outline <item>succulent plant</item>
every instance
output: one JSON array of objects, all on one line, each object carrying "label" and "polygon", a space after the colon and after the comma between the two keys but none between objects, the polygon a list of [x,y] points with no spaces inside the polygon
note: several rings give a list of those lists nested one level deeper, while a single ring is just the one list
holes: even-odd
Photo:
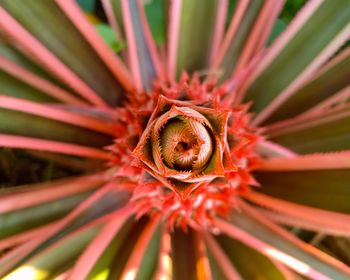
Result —
[{"label": "succulent plant", "polygon": [[[347,0],[309,0],[279,37],[270,45],[270,35],[284,4],[284,0],[202,0],[179,0],[159,1],[167,22],[166,42],[154,41],[144,8],[148,4],[140,0],[102,0],[104,12],[122,47],[110,47],[97,32],[94,24],[74,0],[0,0],[0,147],[23,151],[34,158],[45,159],[73,171],[69,177],[52,181],[0,188],[0,278],[5,279],[238,279],[350,279],[350,267],[336,258],[337,254],[320,239],[346,240],[350,233],[350,136],[349,99],[350,51],[346,44],[350,36],[350,6]],[[311,242],[306,242],[296,231],[313,235]],[[229,4],[234,7],[232,17],[228,11]]]}]

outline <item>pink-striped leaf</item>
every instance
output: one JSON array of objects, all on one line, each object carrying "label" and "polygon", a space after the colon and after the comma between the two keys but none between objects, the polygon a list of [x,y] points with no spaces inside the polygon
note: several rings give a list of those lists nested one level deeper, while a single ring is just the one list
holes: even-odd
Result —
[{"label": "pink-striped leaf", "polygon": [[51,152],[44,151],[40,151],[26,150],[25,153],[38,159],[44,160],[56,164],[61,167],[69,167],[72,171],[95,172],[100,171],[105,169],[104,159],[79,158],[73,156]]},{"label": "pink-striped leaf", "polygon": [[325,113],[314,114],[298,118],[294,118],[279,122],[266,128],[265,133],[270,140],[279,144],[298,153],[304,154],[308,153],[329,152],[346,150],[350,149],[350,134],[349,130],[350,110],[350,105],[345,105]]},{"label": "pink-striped leaf", "polygon": [[4,273],[11,270],[14,267],[29,260],[52,244],[63,238],[75,230],[89,223],[99,223],[99,221],[105,220],[112,216],[114,211],[116,211],[123,206],[129,197],[128,193],[116,190],[115,184],[110,184],[104,186],[84,201],[75,209],[69,214],[58,222],[54,228],[19,247],[15,250],[11,251],[0,259],[0,271]]},{"label": "pink-striped leaf", "polygon": [[346,169],[335,169],[333,170],[321,170],[290,171],[268,172],[255,172],[254,175],[255,179],[260,183],[262,187],[255,190],[260,193],[291,202],[321,209],[340,212],[350,214],[350,208],[349,202],[350,192],[348,185],[350,178],[350,170]]},{"label": "pink-striped leaf", "polygon": [[122,39],[125,37],[122,14],[121,9],[121,1],[111,0],[101,0],[106,16],[109,22],[109,23],[118,37],[118,38]]},{"label": "pink-striped leaf", "polygon": [[[134,247],[148,223],[149,221],[148,217],[144,217],[138,220],[135,220],[135,217],[132,217],[130,222],[131,224],[126,223],[126,228],[121,230],[121,236],[117,235],[114,240],[114,249],[110,251],[108,250],[102,260],[97,264],[95,270],[89,275],[98,275],[98,271],[104,271],[108,268],[107,274],[109,279],[122,279],[121,277],[125,267],[129,259],[132,254]],[[128,279],[136,279],[131,277]]]},{"label": "pink-striped leaf", "polygon": [[[237,241],[230,238],[226,235],[219,235],[216,239],[219,245],[232,263],[234,264],[237,270],[242,277],[242,279],[255,279],[261,277],[265,279],[269,279],[284,280],[286,279],[283,274],[274,264],[271,260],[257,251]],[[254,269],[252,269],[252,263],[254,263]]]},{"label": "pink-striped leaf", "polygon": [[309,241],[309,243],[316,246],[326,236],[332,236],[348,238],[349,234],[346,230],[336,228],[332,227],[328,227],[321,223],[314,222],[307,219],[300,218],[296,218],[293,216],[291,216],[263,208],[258,208],[258,211],[268,219],[277,224],[295,229],[299,234],[299,232],[308,234],[312,234],[312,232],[316,233],[313,239]]},{"label": "pink-striped leaf", "polygon": [[53,102],[53,101],[77,105],[87,105],[83,101],[67,91],[50,82],[20,66],[0,54],[0,76],[2,88],[1,89],[1,95],[8,95],[41,102]]},{"label": "pink-striped leaf", "polygon": [[[11,2],[6,0],[2,2],[0,25],[6,33],[43,65],[65,82],[78,93],[91,102],[100,106],[104,106],[106,102],[111,105],[120,104],[123,98],[126,82],[126,73],[117,78],[115,76],[115,71],[126,72],[119,70],[114,70],[119,64],[114,56],[107,64],[106,61],[106,56],[111,57],[110,51],[104,44],[101,38],[98,39],[92,28],[85,28],[84,35],[79,32],[80,25],[69,20],[63,9],[59,6],[59,2],[41,0],[30,3],[16,0]],[[110,63],[114,63],[113,69],[109,67]],[[63,41],[65,45],[64,49],[61,46]],[[102,51],[107,49],[107,53]]]},{"label": "pink-striped leaf", "polygon": [[[0,108],[10,110],[21,112],[30,115],[25,117],[29,119],[31,115],[53,120],[67,124],[71,124],[76,126],[85,128],[102,133],[112,135],[114,134],[114,129],[113,125],[91,117],[78,114],[70,111],[72,110],[65,110],[58,107],[51,106],[28,101],[17,98],[10,97],[4,96],[0,96]],[[30,120],[31,124],[36,121]],[[77,133],[81,135],[83,134]]]},{"label": "pink-striped leaf", "polygon": [[75,261],[79,255],[89,243],[101,230],[101,222],[87,227],[85,227],[67,236],[44,250],[36,256],[26,261],[2,278],[7,280],[14,279],[36,279],[41,280],[53,278],[57,272],[61,272],[62,268],[66,268],[67,263],[71,263]]},{"label": "pink-striped leaf", "polygon": [[210,262],[212,273],[214,279],[221,279],[242,280],[241,276],[232,262],[220,246],[216,240],[212,236],[208,234],[204,234],[205,241],[208,248],[208,252],[207,252]]},{"label": "pink-striped leaf", "polygon": [[305,206],[293,203],[262,194],[255,192],[250,192],[244,195],[245,198],[258,205],[273,210],[280,214],[280,221],[283,225],[283,220],[285,216],[286,221],[294,222],[296,226],[302,227],[305,224],[309,230],[311,228],[315,231],[322,233],[337,235],[350,236],[350,215],[343,214]]},{"label": "pink-striped leaf", "polygon": [[5,147],[23,149],[43,151],[53,152],[65,154],[93,158],[98,159],[111,160],[111,155],[107,152],[99,149],[83,146],[61,142],[56,141],[44,140],[36,138],[27,137],[10,135],[6,134],[0,134],[0,147]]},{"label": "pink-striped leaf", "polygon": [[269,171],[273,172],[286,171],[295,171],[318,170],[341,169],[350,169],[350,151],[343,151],[345,152],[340,152],[320,154],[315,154],[300,156],[289,158],[277,158],[263,159],[260,164],[257,170]]},{"label": "pink-striped leaf", "polygon": [[9,248],[13,248],[18,245],[22,244],[34,238],[39,235],[44,234],[49,231],[53,229],[57,222],[54,222],[46,225],[40,226],[31,230],[29,230],[25,232],[17,234],[15,234],[7,238],[2,239],[0,242],[0,250],[8,249]]},{"label": "pink-striped leaf", "polygon": [[171,244],[172,254],[172,279],[211,279],[209,265],[207,258],[201,259],[200,244],[202,240],[200,233],[190,229],[186,233],[180,229],[176,229],[171,236],[172,238]]},{"label": "pink-striped leaf", "polygon": [[[313,107],[318,107],[321,102],[321,104],[333,100],[335,101],[335,95],[342,91],[350,85],[349,79],[350,71],[350,48],[347,48],[335,57],[328,63],[322,67],[308,80],[287,99],[269,118],[267,122],[270,123],[283,119],[290,118],[304,112],[313,110]],[[350,96],[348,92],[347,96]],[[346,96],[342,97],[346,99]]]},{"label": "pink-striped leaf", "polygon": [[34,205],[24,208],[20,208],[10,212],[0,214],[0,219],[1,223],[0,230],[0,239],[8,238],[17,234],[28,231],[32,229],[52,222],[57,220],[61,218],[72,210],[80,203],[90,195],[91,195],[92,191],[85,191],[72,195],[60,198]]},{"label": "pink-striped leaf", "polygon": [[[155,79],[164,77],[163,69],[164,65],[161,64],[146,18],[143,6],[142,1],[138,0],[122,0],[120,4],[127,43],[127,47],[129,63],[134,81],[138,90],[152,90],[152,83]],[[114,21],[117,21],[117,15],[114,16]],[[115,7],[118,4],[114,3],[111,7]],[[114,0],[109,0],[112,2],[119,2]],[[114,15],[118,13],[118,11],[114,11]]]},{"label": "pink-striped leaf", "polygon": [[73,0],[68,1],[62,0],[55,0],[57,4],[64,12],[81,34],[86,40],[113,75],[119,82],[122,87],[125,91],[129,91],[134,89],[129,72],[123,62],[113,52],[104,41],[95,31],[94,27],[90,24],[83,11],[80,9],[78,4]]},{"label": "pink-striped leaf", "polygon": [[160,227],[159,229],[160,215],[151,218],[136,242],[122,273],[121,279],[152,280],[153,276],[157,263],[159,247],[160,238]]},{"label": "pink-striped leaf", "polygon": [[160,245],[157,263],[157,266],[154,277],[155,280],[167,279],[171,279],[172,274],[171,259],[171,239],[169,231],[163,227],[160,231]]},{"label": "pink-striped leaf", "polygon": [[106,225],[102,228],[100,232],[96,237],[89,245],[77,262],[71,272],[68,279],[72,279],[72,280],[80,278],[82,279],[86,278],[91,270],[107,248],[110,244],[115,236],[117,234],[127,218],[130,216],[131,212],[129,208],[123,208],[114,215]]},{"label": "pink-striped leaf", "polygon": [[118,270],[123,269],[124,263],[120,261],[116,262],[117,258],[116,258],[121,249],[128,239],[131,233],[132,227],[136,224],[133,216],[126,221],[114,236],[97,260],[86,279],[98,279],[105,280],[110,279],[111,275],[116,269],[118,266]]},{"label": "pink-striped leaf", "polygon": [[6,38],[2,43],[1,33],[0,35],[0,55],[5,58],[11,61],[17,65],[42,78],[49,81],[58,86],[67,90],[68,88],[53,75],[47,71],[42,67],[34,62],[31,58],[26,56],[21,52],[14,47],[16,46],[11,46],[10,42]]},{"label": "pink-striped leaf", "polygon": [[57,222],[54,227],[47,230],[41,235],[30,241],[22,245],[11,251],[4,256],[0,257],[0,263],[1,271],[9,270],[15,265],[13,264],[17,262],[22,258],[29,254],[31,250],[40,244],[44,241],[49,239],[53,235],[61,230],[61,229],[70,224],[80,215],[85,211],[94,203],[98,200],[109,191],[110,191],[113,185],[108,185],[103,187],[87,199],[80,204],[74,211],[69,214],[63,219]]},{"label": "pink-striped leaf", "polygon": [[102,172],[89,175],[69,178],[47,183],[20,186],[8,188],[0,190],[0,212],[1,214],[45,203],[57,199],[62,198],[92,189],[96,188],[106,181],[108,178],[107,172]]},{"label": "pink-striped leaf", "polygon": [[240,212],[236,211],[232,213],[230,222],[226,222],[222,220],[217,220],[216,224],[223,234],[225,234],[239,241],[265,255],[285,264],[294,270],[312,279],[322,280],[341,279],[348,279],[350,276],[350,268],[344,264],[329,256],[308,244],[303,242],[282,228],[272,223],[261,215],[246,203],[240,202]]},{"label": "pink-striped leaf", "polygon": [[5,96],[12,96],[25,99],[30,100],[37,102],[43,102],[50,103],[59,101],[51,97],[38,89],[34,88],[10,75],[4,71],[0,70],[0,82],[2,86],[1,95]]},{"label": "pink-striped leaf", "polygon": [[14,235],[22,233],[61,218],[85,199],[108,178],[104,172],[91,175],[62,180],[55,182],[15,187],[5,190],[0,193],[0,239],[9,238]]},{"label": "pink-striped leaf", "polygon": [[348,39],[350,35],[350,7],[347,0],[332,1],[318,0],[311,0],[305,6],[281,36],[274,43],[267,54],[251,76],[245,87],[241,89],[246,92],[245,101],[255,101],[252,105],[251,110],[258,113],[255,119],[255,124],[259,124],[266,120],[281,104],[285,102],[300,85],[307,80],[314,71],[331,57]]},{"label": "pink-striped leaf", "polygon": [[[8,97],[0,97],[0,133],[6,134],[17,135],[28,137],[58,141],[69,143],[89,146],[102,147],[112,144],[112,137],[100,132],[95,132],[90,129],[84,128],[74,125],[74,121],[71,123],[64,122],[55,120],[55,116],[53,115],[48,118],[45,116],[46,112],[39,113],[28,112],[33,108],[41,108],[46,106],[41,106],[34,103],[34,106],[21,110],[20,105],[26,104],[31,105],[28,101],[24,102],[19,101],[11,104],[14,100],[9,100]],[[51,111],[62,112],[61,116],[65,115],[66,117],[69,115],[74,116],[74,114],[69,112],[65,113],[64,111],[52,109]],[[87,118],[80,118],[78,114],[76,119],[89,119]],[[43,149],[50,148],[43,146]],[[87,123],[82,126],[86,127]],[[93,121],[96,125],[97,121]]]},{"label": "pink-striped leaf", "polygon": [[[184,71],[190,72],[203,70],[207,70],[209,63],[217,49],[223,35],[225,13],[227,9],[227,0],[208,0],[202,1],[200,6],[196,1],[170,0],[168,31],[169,36],[168,41],[168,68],[170,79],[176,79]],[[214,39],[214,45],[211,44]]]},{"label": "pink-striped leaf", "polygon": [[57,76],[57,78],[65,82],[67,85],[90,103],[100,107],[105,107],[108,105],[91,88],[63,63],[52,53],[36,38],[19,23],[17,22],[15,18],[8,13],[3,7],[0,7],[0,27],[11,40],[12,44],[25,54],[27,55],[53,74]]},{"label": "pink-striped leaf", "polygon": [[264,158],[293,158],[297,156],[298,155],[294,152],[288,149],[287,148],[277,144],[269,141],[264,140],[260,142],[259,142],[257,146],[257,152]]},{"label": "pink-striped leaf", "polygon": [[279,13],[284,3],[284,0],[273,0],[263,1],[259,0],[253,1],[237,1],[237,6],[221,48],[220,49],[214,60],[214,67],[217,68],[219,72],[223,72],[219,79],[224,80],[230,78],[234,73],[238,73],[247,66],[253,56],[262,51]]}]

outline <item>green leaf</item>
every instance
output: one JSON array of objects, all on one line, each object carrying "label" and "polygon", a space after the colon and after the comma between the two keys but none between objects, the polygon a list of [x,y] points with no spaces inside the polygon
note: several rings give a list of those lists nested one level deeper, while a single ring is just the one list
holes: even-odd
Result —
[{"label": "green leaf", "polygon": [[12,76],[4,71],[0,70],[1,95],[3,95],[15,97],[29,100],[37,102],[43,102],[47,103],[52,102],[58,102],[57,100],[49,96],[40,90],[29,85]]},{"label": "green leaf", "polygon": [[144,256],[138,269],[137,275],[135,280],[149,280],[154,279],[154,275],[158,265],[161,236],[161,228],[159,225],[148,245]]},{"label": "green leaf", "polygon": [[100,257],[92,269],[88,276],[88,279],[95,280],[107,280],[109,276],[111,271],[111,267],[113,267],[115,258],[120,249],[126,241],[127,238],[134,223],[133,221],[133,217],[128,220],[118,232],[114,238]]},{"label": "green leaf", "polygon": [[40,41],[64,63],[69,67],[93,89],[107,102],[112,105],[119,104],[124,94],[122,87],[83,36],[57,5],[54,1],[39,0],[35,1],[10,0],[1,0],[0,3],[13,17]]},{"label": "green leaf", "polygon": [[[252,279],[267,280],[271,279],[278,280],[284,280],[285,278],[281,272],[276,267],[268,258],[247,246],[224,235],[220,235],[217,239],[219,243],[242,277],[244,279]],[[254,264],[254,268],[252,268],[252,264]]]},{"label": "green leaf", "polygon": [[182,1],[182,6],[180,18],[179,37],[177,44],[177,57],[176,72],[177,78],[184,69],[190,73],[199,70],[205,69],[208,65],[212,44],[212,40],[215,29],[215,25],[218,6],[220,1],[214,0],[203,0],[199,6],[197,1]]},{"label": "green leaf", "polygon": [[346,107],[338,109],[328,113],[298,120],[295,121],[294,124],[286,125],[271,130],[266,132],[270,140],[271,140],[289,148],[299,153],[306,154],[304,153],[325,152],[338,151],[350,149],[350,134],[349,127],[350,115],[349,117],[350,107],[346,105]]},{"label": "green leaf", "polygon": [[283,10],[282,10],[280,17],[287,22],[290,22],[301,8],[305,4],[306,0],[287,0]]},{"label": "green leaf", "polygon": [[230,23],[231,23],[233,14],[234,14],[234,12],[237,7],[237,0],[230,0],[232,1],[227,1],[229,2],[228,5],[228,9],[226,19],[226,29],[228,28]]},{"label": "green leaf", "polygon": [[4,43],[0,44],[0,56],[6,57],[6,58],[28,70],[32,73],[33,73],[41,77],[50,81],[63,88],[68,89],[65,85],[50,74],[41,67],[28,58],[20,52],[14,47],[9,44]]},{"label": "green leaf", "polygon": [[121,1],[119,0],[109,0],[110,2],[114,13],[115,19],[119,28],[119,31],[122,33],[119,35],[123,36],[124,39],[125,37],[123,18],[121,7]]},{"label": "green leaf", "polygon": [[129,232],[128,235],[120,248],[117,253],[110,268],[111,269],[109,277],[107,279],[109,280],[120,279],[121,275],[122,274],[126,264],[137,240],[142,232],[148,220],[147,218],[141,218],[140,220],[133,224],[132,228]]},{"label": "green leaf", "polygon": [[[64,170],[67,169],[68,174],[75,174],[78,172],[82,172],[89,173],[98,171],[105,170],[104,160],[91,159],[85,158],[78,158],[74,156],[67,155],[55,153],[51,153],[46,151],[36,151],[24,150],[23,152],[29,155],[31,160],[35,160],[37,161],[46,163],[46,165],[50,164],[54,164],[54,175],[59,175]],[[61,172],[60,169],[63,169]]]},{"label": "green leaf", "polygon": [[[63,228],[58,232],[49,237],[39,244],[37,246],[27,253],[27,252],[19,258],[11,262],[10,267],[16,267],[24,264],[32,258],[36,256],[42,252],[47,248],[53,244],[58,242],[63,239],[71,233],[76,230],[105,215],[106,215],[123,207],[129,198],[129,194],[125,192],[119,192],[112,190],[103,195],[91,204],[86,210],[82,212],[76,217],[72,220]],[[0,271],[5,273],[4,269],[1,270],[1,266],[4,265],[0,260]]]},{"label": "green leaf", "polygon": [[71,231],[80,227],[103,216],[119,209],[124,206],[130,197],[130,193],[123,191],[112,190],[100,197],[100,198],[90,205],[88,209],[83,212],[72,221],[69,227],[67,227],[67,232],[71,232]]},{"label": "green leaf", "polygon": [[260,0],[250,1],[247,10],[237,30],[236,35],[232,39],[219,68],[223,75],[219,77],[222,82],[230,78],[242,51],[246,42],[249,37],[251,31],[254,27],[255,22],[258,16],[261,9],[264,5],[264,1]]},{"label": "green leaf", "polygon": [[[75,175],[77,175],[79,171],[84,170],[87,172],[95,172],[99,169],[95,168],[94,171],[92,168],[88,169],[85,167],[95,164],[103,165],[102,161],[94,161],[90,159],[86,160],[84,157],[84,162],[81,158],[79,162],[80,163],[79,167],[74,167],[71,169],[67,168],[68,164],[73,160],[74,161],[78,159],[76,158],[65,156],[64,161],[67,165],[64,165],[60,162],[56,162],[55,159],[47,158],[42,158],[38,159],[35,154],[35,159],[30,152],[22,150],[15,150],[7,148],[0,148],[0,193],[3,193],[5,189],[9,189],[13,190],[15,185],[16,186],[37,183],[46,181],[47,177],[45,175],[47,170],[53,166],[53,172],[50,180],[54,180]],[[50,153],[40,152],[42,154],[50,156],[55,155]]]},{"label": "green leaf", "polygon": [[144,3],[147,19],[151,29],[152,33],[154,39],[157,44],[161,44],[165,43],[166,33],[165,7],[165,1],[161,0],[152,0],[145,3]]},{"label": "green leaf", "polygon": [[28,268],[36,277],[32,279],[40,280],[43,279],[52,279],[51,277],[58,271],[62,270],[62,267],[66,268],[67,264],[73,263],[88,244],[91,241],[101,228],[101,223],[88,228],[79,233],[75,233],[65,238],[59,242],[49,247],[46,251],[31,259],[2,279],[21,279],[24,275],[28,276]]},{"label": "green leaf", "polygon": [[102,147],[112,143],[111,137],[103,134],[69,124],[42,117],[29,114],[17,111],[0,108],[0,131],[1,133],[18,135],[53,140],[97,147]]},{"label": "green leaf", "polygon": [[[306,273],[313,273],[315,278],[320,277],[314,273],[317,271],[330,279],[344,280],[349,279],[349,274],[334,264],[331,259],[327,258],[321,253],[315,250],[311,250],[308,244],[304,243],[281,228],[276,229],[276,226],[261,216],[256,214],[252,215],[252,213],[241,209],[240,212],[236,211],[230,216],[231,223],[251,237],[265,243],[268,247],[251,245],[257,250],[266,251],[266,254],[278,257],[280,252],[292,258],[300,264],[303,264],[303,268],[298,268]],[[288,263],[292,266],[299,267],[296,263],[289,261],[283,257],[281,255],[280,258]],[[247,241],[248,244],[251,241]]]},{"label": "green leaf", "polygon": [[293,117],[302,112],[306,111],[321,102],[342,90],[350,84],[349,78],[350,74],[350,55],[347,55],[339,60],[337,59],[336,63],[332,64],[331,67],[323,68],[320,69],[315,77],[308,82],[299,89],[284,103],[272,114],[267,123],[271,123],[279,120]]},{"label": "green leaf", "polygon": [[206,250],[206,253],[208,257],[209,265],[210,263],[210,268],[212,279],[219,280],[230,280],[225,275],[220,266],[213,255],[210,251],[211,250]]},{"label": "green leaf", "polygon": [[126,46],[125,42],[118,40],[118,39],[115,32],[113,30],[109,25],[102,23],[98,23],[100,24],[95,25],[95,27],[97,31],[104,40],[109,47],[113,49],[114,52],[119,52],[125,48]]},{"label": "green leaf", "polygon": [[172,279],[174,280],[178,279],[187,280],[193,280],[198,279],[197,266],[197,259],[195,245],[195,234],[193,230],[189,230],[185,233],[182,229],[176,228],[171,236],[172,270]]},{"label": "green leaf", "polygon": [[347,264],[349,264],[350,262],[350,241],[348,238],[338,237],[327,236],[322,242],[322,245],[324,245],[326,249],[330,250],[337,258]]},{"label": "green leaf", "polygon": [[[39,102],[46,102],[44,103],[53,102],[61,102],[61,101],[52,96],[48,95],[44,90],[41,90],[39,86],[34,86],[27,83],[23,81],[17,77],[3,70],[0,70],[0,83],[2,86],[2,90],[1,94],[4,95],[12,96],[34,101]],[[15,48],[17,46],[12,46],[7,43],[0,43],[0,56],[14,63],[21,68],[22,68],[37,76],[46,80],[60,88],[70,93],[77,98],[78,97],[68,86],[64,84],[50,73],[45,70],[40,66],[33,61],[28,58]]]},{"label": "green leaf", "polygon": [[323,170],[319,171],[308,171],[286,172],[258,172],[254,173],[254,177],[262,186],[261,188],[257,188],[256,191],[289,201],[318,208],[350,214],[350,206],[349,202],[350,196],[350,190],[349,186],[350,178],[350,170]]},{"label": "green leaf", "polygon": [[315,59],[336,37],[348,24],[350,20],[350,7],[347,0],[341,0],[337,1],[323,1],[313,14],[301,27],[272,61],[255,79],[246,91],[245,101],[254,101],[252,105],[251,110],[255,112],[261,112],[273,100],[294,81],[298,78],[301,74]]},{"label": "green leaf", "polygon": [[286,28],[287,27],[287,23],[283,20],[281,19],[277,19],[277,20],[272,31],[268,40],[267,46],[268,45],[270,46]]},{"label": "green leaf", "polygon": [[127,22],[130,28],[125,30],[127,39],[127,42],[130,46],[129,51],[130,57],[137,57],[137,70],[132,68],[132,72],[138,72],[143,88],[149,91],[152,89],[152,83],[157,76],[156,62],[154,56],[152,56],[152,48],[153,38],[148,38],[146,35],[146,30],[148,27],[142,20],[142,7],[138,6],[137,0],[130,0],[125,2],[122,11],[124,12],[123,17],[125,23]]},{"label": "green leaf", "polygon": [[75,207],[84,200],[91,195],[92,191],[81,193],[68,197],[61,199],[56,200],[26,208],[6,213],[0,215],[0,239],[8,237],[34,228],[40,226],[47,224],[61,218],[66,214],[70,212]]},{"label": "green leaf", "polygon": [[77,2],[85,11],[92,12],[94,11],[95,4],[96,0],[77,0]]}]

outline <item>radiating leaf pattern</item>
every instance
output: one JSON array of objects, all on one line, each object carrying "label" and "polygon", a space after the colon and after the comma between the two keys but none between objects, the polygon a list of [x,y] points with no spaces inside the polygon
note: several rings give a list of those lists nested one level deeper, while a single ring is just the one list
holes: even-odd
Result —
[{"label": "radiating leaf pattern", "polygon": [[[350,8],[347,0],[308,0],[289,25],[290,14],[283,8],[302,4],[306,1],[263,0],[149,0],[109,0],[93,1],[59,0],[0,0],[0,279],[13,279],[160,279],[304,279],[329,280],[350,278],[348,253],[350,230],[350,170],[349,66]],[[10,181],[16,183],[15,173],[24,170],[29,174],[45,174],[28,185],[11,186]],[[31,172],[38,166],[47,166],[45,172]],[[73,176],[50,182],[52,177],[66,177],[68,173]],[[19,166],[22,158],[25,164],[39,162],[30,166]],[[58,176],[53,173],[60,168],[65,171]],[[312,238],[306,241],[305,233]]]}]

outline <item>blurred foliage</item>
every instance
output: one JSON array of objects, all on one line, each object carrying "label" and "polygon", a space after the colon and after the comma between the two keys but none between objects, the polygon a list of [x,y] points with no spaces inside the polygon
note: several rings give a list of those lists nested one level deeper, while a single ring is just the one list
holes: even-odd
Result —
[{"label": "blurred foliage", "polygon": [[126,47],[126,43],[124,41],[120,40],[117,38],[116,34],[110,26],[104,23],[99,23],[95,25],[95,27],[97,31],[107,44],[111,47],[113,51],[117,53],[119,52]]},{"label": "blurred foliage", "polygon": [[29,184],[49,181],[80,173],[78,171],[65,167],[59,165],[51,160],[46,160],[37,158],[30,155],[26,152],[18,150],[14,150],[6,148],[2,148],[0,151],[0,188],[9,187],[19,185]]},{"label": "blurred foliage", "polygon": [[96,2],[96,0],[77,0],[78,4],[86,11],[89,12],[93,12],[95,8]]},{"label": "blurred foliage", "polygon": [[148,21],[149,21],[150,27],[154,38],[157,44],[160,44],[166,41],[166,21],[165,12],[166,8],[164,0],[152,0],[150,1],[145,1],[145,9]]},{"label": "blurred foliage", "polygon": [[268,40],[267,44],[270,45],[271,45],[274,40],[284,31],[288,24],[283,20],[278,18],[273,29]]},{"label": "blurred foliage", "polygon": [[236,6],[237,0],[230,0],[229,3],[227,15],[226,22],[226,26],[228,26],[230,24],[232,16]]},{"label": "blurred foliage", "polygon": [[349,238],[327,236],[323,241],[322,244],[328,251],[332,252],[333,255],[341,261],[347,264],[348,265],[350,265],[350,242]]},{"label": "blurred foliage", "polygon": [[300,9],[306,2],[306,0],[287,0],[283,9],[280,15],[280,18],[286,22],[290,22],[294,17],[296,14]]},{"label": "blurred foliage", "polygon": [[[145,7],[146,15],[154,38],[157,44],[163,44],[166,40],[166,16],[164,11],[166,10],[166,0],[143,0]],[[285,5],[269,39],[268,44],[271,44],[286,27],[303,5],[305,4],[306,0],[287,0]],[[100,34],[111,47],[114,51],[118,52],[125,47],[125,43],[117,40],[113,34],[113,31],[106,25],[102,25],[97,23],[97,29]],[[85,11],[89,13],[94,13],[102,22],[106,22],[106,17],[100,0],[78,0],[78,2]],[[229,0],[228,15],[226,24],[228,25],[233,14],[237,0]]]}]

